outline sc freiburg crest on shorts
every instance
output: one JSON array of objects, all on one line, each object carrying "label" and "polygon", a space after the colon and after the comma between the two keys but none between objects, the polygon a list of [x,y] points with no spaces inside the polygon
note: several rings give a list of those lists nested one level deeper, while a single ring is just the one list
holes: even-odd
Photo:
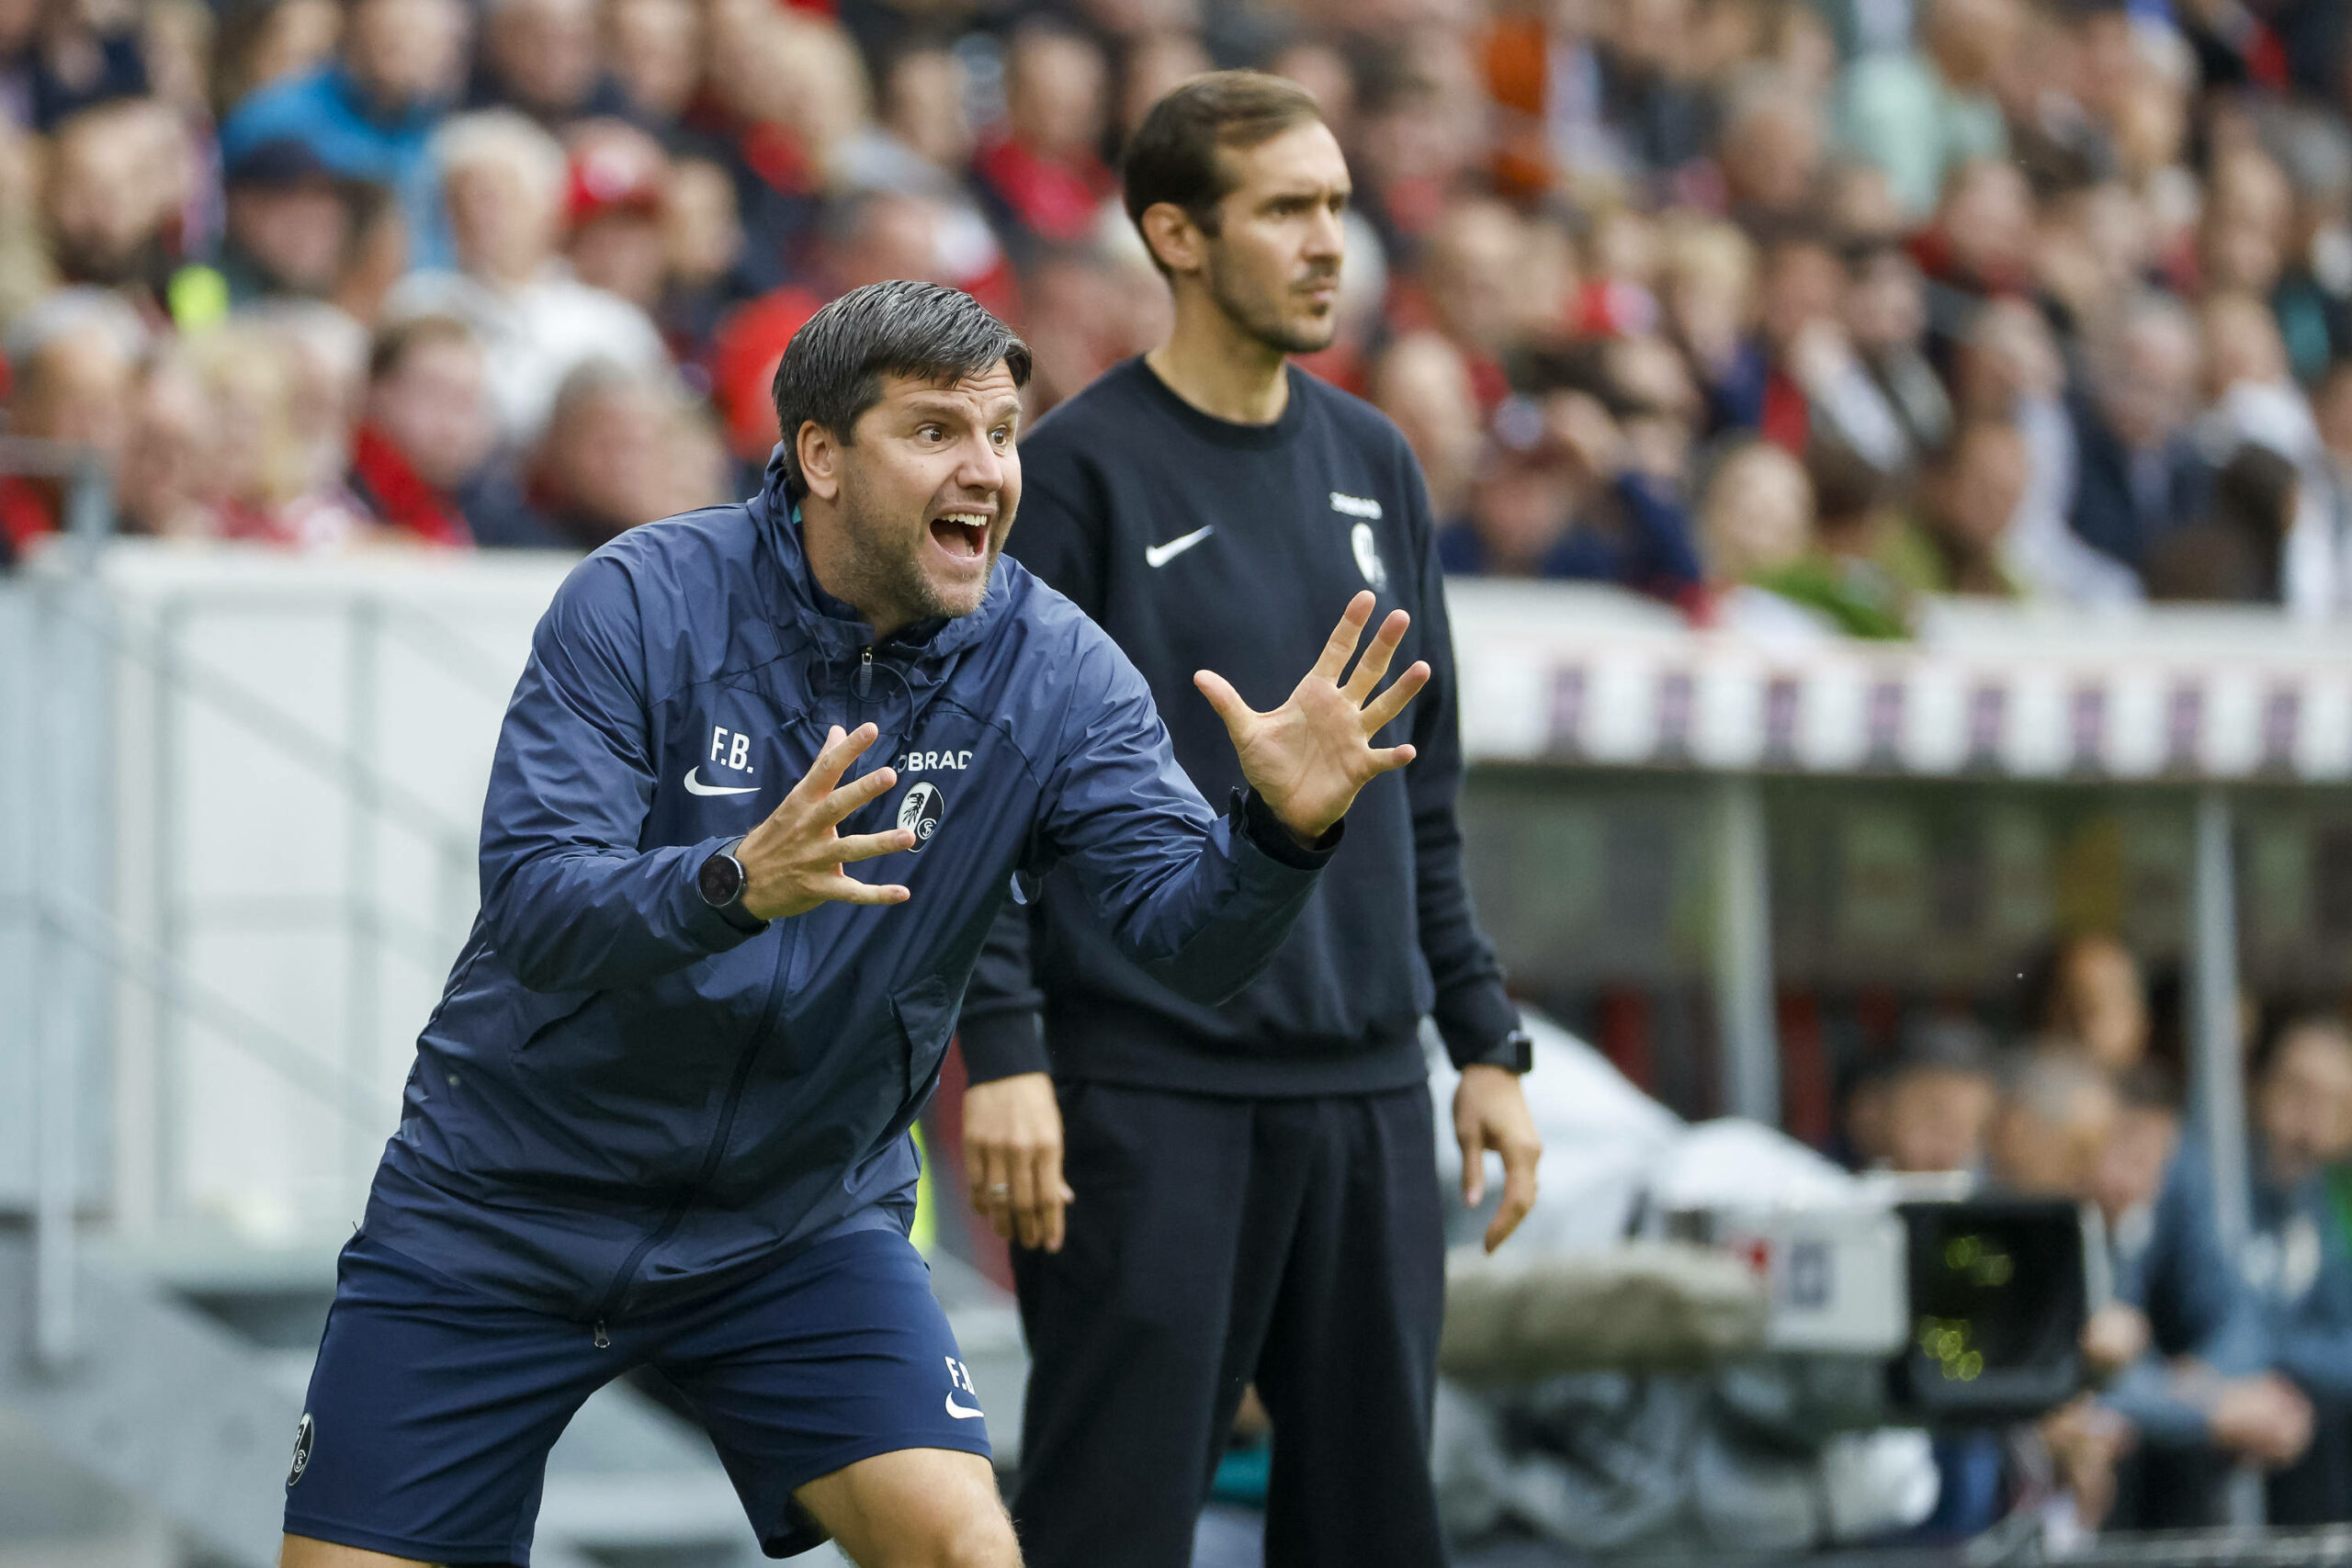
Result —
[{"label": "sc freiburg crest on shorts", "polygon": [[901,802],[897,818],[897,826],[901,829],[911,829],[916,836],[910,852],[919,852],[931,840],[944,813],[944,802],[943,792],[928,782],[919,782],[909,788]]},{"label": "sc freiburg crest on shorts", "polygon": [[300,1481],[305,1472],[311,1454],[315,1431],[313,1416],[306,1411],[300,1419],[292,1454],[289,1472],[286,1484],[290,1487]]}]

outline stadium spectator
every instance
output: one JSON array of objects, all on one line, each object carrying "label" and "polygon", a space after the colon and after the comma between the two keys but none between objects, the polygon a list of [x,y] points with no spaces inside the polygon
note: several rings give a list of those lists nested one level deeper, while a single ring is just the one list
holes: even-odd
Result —
[{"label": "stadium spectator", "polygon": [[155,325],[164,319],[163,290],[175,262],[181,156],[176,126],[147,100],[129,100],[84,110],[56,130],[43,205],[51,257],[63,282],[116,289]]},{"label": "stadium spectator", "polygon": [[15,126],[46,134],[82,110],[101,103],[146,95],[149,85],[135,11],[126,7],[44,6],[25,2],[9,6],[0,20],[0,109]]},{"label": "stadium spectator", "polygon": [[368,518],[338,482],[324,486],[314,481],[312,457],[303,438],[303,371],[297,359],[300,351],[286,334],[256,322],[220,326],[188,340],[185,352],[213,412],[205,492],[211,513],[207,531],[217,537],[309,550],[336,549],[355,543],[369,529]]},{"label": "stadium spectator", "polygon": [[571,140],[564,253],[574,276],[581,282],[619,297],[650,314],[662,307],[670,271],[672,242],[664,209],[671,172],[666,153],[650,136],[624,121],[602,120],[578,126]]},{"label": "stadium spectator", "polygon": [[1953,425],[1951,401],[1943,381],[1924,351],[1928,325],[1927,304],[1919,268],[1897,244],[1866,240],[1849,255],[1844,323],[1852,348],[1901,434],[1906,468],[1920,454],[1939,449],[1949,438]]},{"label": "stadium spectator", "polygon": [[592,116],[627,114],[631,98],[604,67],[600,56],[596,0],[492,0],[485,8],[478,65],[469,93],[469,103],[475,107],[505,107],[520,110],[560,134],[574,122]]},{"label": "stadium spectator", "polygon": [[627,103],[629,117],[659,135],[676,127],[692,99],[701,75],[702,16],[691,0],[611,0],[603,12],[604,59]]},{"label": "stadium spectator", "polygon": [[1992,96],[1996,78],[2013,58],[2025,19],[2017,0],[1929,0],[1918,9],[1920,47],[1915,51],[1872,51],[1849,66],[1839,90],[1839,140],[1848,152],[1883,168],[1906,212],[1922,217],[1935,206],[1950,170],[1973,159],[2003,157],[2008,147],[2002,108]]},{"label": "stadium spectator", "polygon": [[348,467],[351,435],[361,415],[369,352],[368,329],[334,306],[309,300],[282,300],[263,305],[232,319],[265,328],[281,347],[292,382],[292,428],[300,457],[303,489],[322,492],[339,491]]},{"label": "stadium spectator", "polygon": [[2147,592],[2154,599],[2280,604],[2285,597],[2284,568],[2288,541],[2296,518],[2299,483],[2295,465],[2267,447],[2248,444],[2240,446],[2214,477],[2207,512],[2200,521],[2170,533],[2150,550],[2145,568]]},{"label": "stadium spectator", "polygon": [[1781,584],[1803,572],[1815,548],[1815,500],[1804,467],[1779,446],[1750,438],[1720,457],[1698,507],[1699,535],[1717,624],[1760,639],[1783,643],[1818,640],[1835,628],[1805,604],[1802,595],[1783,594]]},{"label": "stadium spectator", "polygon": [[1433,324],[1452,342],[1469,367],[1482,410],[1492,411],[1509,390],[1508,360],[1526,339],[1533,324],[1527,279],[1532,247],[1526,224],[1510,207],[1491,197],[1470,197],[1444,211],[1424,253],[1420,275]]},{"label": "stadium spectator", "polygon": [[[717,499],[715,487],[673,467],[693,452],[671,389],[635,367],[614,360],[590,358],[567,373],[527,464],[525,492],[514,513],[484,519],[476,525],[507,544],[591,550],[632,526]],[[680,506],[682,479],[688,485],[684,504]]]},{"label": "stadium spectator", "polygon": [[1913,592],[2012,598],[2023,592],[2007,565],[2007,536],[2030,483],[2029,456],[2023,435],[2007,421],[1978,419],[1962,426],[1929,465],[1921,488],[1922,505],[1907,528],[1890,538],[1882,561],[1894,577]]},{"label": "stadium spectator", "polygon": [[230,304],[240,307],[265,299],[290,296],[318,299],[332,297],[345,277],[374,186],[339,180],[310,144],[294,137],[280,137],[251,146],[225,173],[226,234],[216,265],[226,284]]},{"label": "stadium spectator", "polygon": [[1910,1032],[1887,1079],[1883,1128],[1887,1165],[1902,1173],[1976,1172],[1984,1162],[1985,1138],[1999,1096],[1990,1037],[1982,1026],[1965,1019],[1926,1020]]},{"label": "stadium spectator", "polygon": [[1480,451],[1481,431],[1476,395],[1465,363],[1451,342],[1436,333],[1424,332],[1403,336],[1389,345],[1372,369],[1371,400],[1398,426],[1423,468],[1433,518],[1442,530],[1455,525],[1466,513]]},{"label": "stadium spectator", "polygon": [[451,118],[435,139],[458,269],[413,273],[397,285],[384,306],[390,319],[424,313],[447,314],[465,321],[482,343],[489,359],[492,399],[504,438],[519,446],[531,444],[544,427],[560,384],[573,367],[599,355],[647,373],[667,370],[670,362],[659,332],[644,312],[629,301],[572,277],[556,254],[571,177],[563,151],[548,133],[514,111],[492,108]]},{"label": "stadium spectator", "polygon": [[2201,369],[2196,325],[2176,299],[2152,293],[2125,302],[2086,334],[2087,386],[2075,400],[2077,480],[2068,522],[2086,542],[2136,570],[2150,546],[2164,534],[2194,519],[2201,509],[2206,473],[2188,434]]},{"label": "stadium spectator", "polygon": [[2335,1016],[2315,1015],[2292,1020],[2278,1034],[2256,1074],[2251,1099],[2256,1145],[2251,1236],[2239,1259],[2247,1285],[2262,1306],[2274,1365],[2314,1406],[2313,1443],[2301,1461],[2270,1478],[2268,1519],[2277,1524],[2317,1524],[2352,1517],[2352,1260],[2324,1175],[2352,1154],[2352,1032]]},{"label": "stadium spectator", "polygon": [[167,350],[153,355],[139,376],[129,404],[128,433],[116,484],[119,525],[126,533],[169,538],[196,538],[209,536],[211,519],[208,488],[209,456],[213,448],[215,412],[203,385],[178,352]]},{"label": "stadium spectator", "polygon": [[1760,236],[1803,217],[1816,193],[1823,165],[1826,135],[1819,106],[1796,84],[1771,67],[1758,67],[1730,94],[1714,147],[1731,216],[1752,234]]},{"label": "stadium spectator", "polygon": [[2147,987],[2139,961],[2127,946],[2109,932],[2090,931],[2065,939],[2027,976],[2027,1026],[2051,1038],[2072,1042],[2106,1073],[2120,1076],[2149,1057],[2152,1034],[2152,1017]]},{"label": "stadium spectator", "polygon": [[933,44],[902,47],[888,61],[880,80],[879,134],[927,170],[929,178],[944,182],[957,179],[975,152],[976,141],[968,111],[965,66],[950,50]]},{"label": "stadium spectator", "polygon": [[2140,581],[2127,567],[2090,547],[2067,525],[2078,459],[2075,427],[2064,404],[2065,366],[2043,312],[2021,299],[2005,298],[1990,301],[1977,313],[1957,347],[1953,372],[1955,402],[1960,419],[1989,418],[2015,423],[2026,446],[2029,476],[2018,511],[2004,538],[2004,563],[2028,596],[2084,604],[2131,604],[2144,597]]},{"label": "stadium spectator", "polygon": [[2257,1297],[2233,1275],[2220,1242],[2211,1172],[2200,1144],[2182,1135],[2173,1088],[2162,1069],[2143,1061],[2113,1076],[2117,1111],[2090,1190],[2108,1222],[2114,1303],[2094,1316],[2083,1338],[2086,1359],[2107,1376],[2098,1403],[2128,1424],[2131,1446],[2112,1481],[2113,1523],[2122,1528],[2165,1528],[2220,1522],[2225,1471],[2240,1460],[2275,1470],[2295,1461],[2312,1439],[2312,1405],[2270,1368],[2274,1353]]},{"label": "stadium spectator", "polygon": [[[6,360],[15,372],[8,404],[9,434],[90,447],[110,469],[119,462],[126,441],[126,411],[137,365],[148,347],[148,332],[135,312],[114,294],[84,286],[51,295],[10,323],[5,342]],[[12,474],[0,478],[0,536],[9,558],[20,558],[40,536],[57,531],[63,516],[63,483],[53,478]]]},{"label": "stadium spectator", "polygon": [[1448,571],[1611,581],[1671,602],[1683,602],[1697,592],[1704,577],[1685,511],[1672,494],[1630,467],[1623,432],[1594,390],[1566,387],[1541,402],[1517,396],[1498,410],[1488,457],[1473,489],[1470,519],[1439,537],[1440,558]]},{"label": "stadium spectator", "polygon": [[[118,296],[85,287],[53,294],[17,317],[7,330],[7,362],[14,367],[14,385],[9,389],[9,433],[93,448],[109,468],[120,460],[125,434],[125,404],[138,358],[146,348],[146,328]],[[53,534],[63,520],[63,481],[29,475],[6,475],[0,479],[0,559],[21,559],[43,534]]]},{"label": "stadium spectator", "polygon": [[1005,132],[980,148],[973,162],[974,177],[989,211],[1004,226],[1015,249],[1082,241],[1094,227],[1099,210],[1114,193],[1114,183],[1099,152],[1107,125],[1108,73],[1100,50],[1080,33],[1034,21],[1014,34],[1005,61]]},{"label": "stadium spectator", "polygon": [[378,523],[435,546],[536,544],[537,538],[511,539],[475,526],[466,506],[468,488],[481,478],[495,449],[496,425],[488,405],[487,371],[482,349],[468,326],[452,317],[426,315],[398,322],[379,333],[371,350],[364,418],[353,440],[349,488]]},{"label": "stadium spectator", "polygon": [[354,0],[344,19],[339,60],[269,84],[235,107],[220,127],[221,155],[233,162],[265,141],[290,136],[310,145],[326,165],[343,176],[379,183],[396,192],[410,231],[412,253],[419,265],[445,265],[448,250],[433,164],[432,133],[446,107],[458,95],[465,74],[469,20],[461,0]]}]

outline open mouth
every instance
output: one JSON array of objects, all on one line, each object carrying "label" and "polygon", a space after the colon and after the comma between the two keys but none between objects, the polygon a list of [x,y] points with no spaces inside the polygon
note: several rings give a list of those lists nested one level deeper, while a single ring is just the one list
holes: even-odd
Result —
[{"label": "open mouth", "polygon": [[959,558],[978,559],[986,554],[990,520],[981,513],[949,513],[933,520],[929,526],[932,536],[944,552]]}]

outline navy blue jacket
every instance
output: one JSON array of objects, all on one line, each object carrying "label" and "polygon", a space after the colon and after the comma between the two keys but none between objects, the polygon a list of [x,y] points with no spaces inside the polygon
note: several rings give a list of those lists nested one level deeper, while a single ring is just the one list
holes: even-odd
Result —
[{"label": "navy blue jacket", "polygon": [[2174,531],[2196,520],[2209,502],[2211,478],[2210,468],[2186,437],[2177,437],[2145,460],[2154,470],[2145,477],[2147,494],[2134,474],[2135,459],[2086,397],[2071,400],[2078,453],[2075,493],[2070,502],[2069,523],[2075,533],[2090,545],[2137,571],[2151,547]]},{"label": "navy blue jacket", "polygon": [[[920,625],[884,644],[812,579],[774,468],[762,496],[625,533],[572,572],[540,623],[497,747],[481,839],[481,911],[420,1043],[399,1132],[386,1148],[365,1224],[382,1243],[493,1294],[587,1321],[619,1317],[738,1280],[794,1247],[846,1230],[907,1224],[918,1164],[907,1131],[935,1081],[970,968],[1014,876],[1064,863],[1096,900],[1123,949],[1169,986],[1209,1004],[1250,982],[1281,944],[1330,851],[1301,851],[1253,800],[1216,818],[1179,767],[1142,677],[1100,629],[1008,557],[973,615]],[[881,730],[852,776],[889,762],[902,776],[892,791],[842,825],[844,834],[915,826],[920,847],[850,871],[910,887],[897,908],[831,904],[747,931],[703,903],[695,874],[712,851],[762,821],[808,769],[830,725]]]}]

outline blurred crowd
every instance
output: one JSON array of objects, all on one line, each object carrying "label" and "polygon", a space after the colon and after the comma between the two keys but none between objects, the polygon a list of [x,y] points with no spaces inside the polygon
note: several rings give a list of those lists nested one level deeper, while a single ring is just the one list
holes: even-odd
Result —
[{"label": "blurred crowd", "polygon": [[2017,1509],[2036,1509],[2075,1529],[2211,1527],[2229,1522],[2233,1477],[2260,1478],[2271,1524],[2305,1525],[2352,1520],[2352,1022],[2336,1010],[2245,1010],[2250,1191],[2248,1233],[2231,1247],[2221,1231],[2213,1161],[2185,1117],[2177,984],[2151,984],[2132,952],[2111,937],[2090,933],[2064,943],[2028,976],[2020,1038],[2004,1053],[1971,1018],[1927,1020],[1849,1089],[1843,1135],[1855,1164],[1909,1172],[1974,1171],[1995,1190],[2093,1204],[2103,1217],[2113,1301],[2091,1316],[2081,1348],[2093,1389],[2030,1427],[1939,1438],[1942,1494],[1928,1538],[1961,1540]]},{"label": "blurred crowd", "polygon": [[[1349,152],[1355,180],[1340,336],[1308,368],[1375,400],[1407,431],[1427,470],[1451,571],[1605,580],[1766,635],[1903,637],[1923,596],[1946,592],[2099,603],[2174,597],[2280,604],[2312,618],[2352,612],[2352,26],[2334,0],[0,0],[0,331],[9,434],[86,444],[107,457],[126,530],[288,544],[589,547],[629,525],[746,489],[775,438],[765,383],[786,341],[824,299],[870,279],[913,276],[963,286],[1015,322],[1038,351],[1034,415],[1160,335],[1168,301],[1114,197],[1121,137],[1170,85],[1209,66],[1262,65],[1309,87]],[[60,520],[55,480],[0,480],[0,551],[20,555]]]}]

